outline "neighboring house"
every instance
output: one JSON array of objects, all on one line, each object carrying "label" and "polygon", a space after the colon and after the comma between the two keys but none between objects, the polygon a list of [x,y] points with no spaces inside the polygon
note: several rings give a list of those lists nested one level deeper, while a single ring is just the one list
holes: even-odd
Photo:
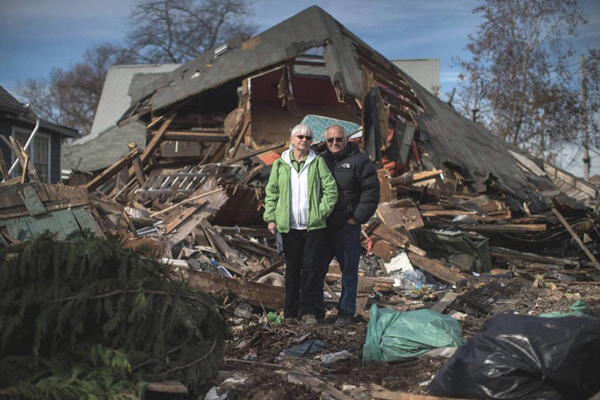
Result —
[{"label": "neighboring house", "polygon": [[143,76],[148,79],[150,79],[158,74],[169,72],[180,66],[180,64],[155,64],[151,65],[120,65],[109,68],[103,87],[103,88],[90,133],[76,142],[77,144],[81,144],[96,137],[108,128],[113,127],[123,114],[131,105],[131,97],[130,88],[134,75]]},{"label": "neighboring house", "polygon": [[[42,120],[40,120],[40,127],[28,150],[34,167],[43,182],[59,182],[61,178],[61,150],[62,142],[67,138],[79,138],[80,136],[76,130]],[[0,135],[7,139],[12,136],[24,146],[37,123],[29,110],[25,107],[0,85]],[[6,163],[12,165],[16,158],[4,141],[0,139],[0,150]],[[13,177],[21,171],[19,165],[13,173]]]},{"label": "neighboring house", "polygon": [[397,59],[391,60],[395,65],[425,88],[431,93],[439,97],[440,85],[440,58],[435,58],[433,59]]},{"label": "neighboring house", "polygon": [[129,151],[126,145],[133,140],[141,149],[145,148],[145,125],[139,124],[131,124],[123,128],[117,127],[116,123],[130,106],[132,100],[131,93],[136,91],[138,86],[144,87],[150,84],[158,77],[177,68],[180,64],[157,64],[155,65],[122,65],[111,67],[108,72],[104,84],[100,100],[95,115],[90,134],[74,142],[64,146],[62,158],[63,176],[68,176],[72,169],[91,171],[97,171],[107,167]]}]

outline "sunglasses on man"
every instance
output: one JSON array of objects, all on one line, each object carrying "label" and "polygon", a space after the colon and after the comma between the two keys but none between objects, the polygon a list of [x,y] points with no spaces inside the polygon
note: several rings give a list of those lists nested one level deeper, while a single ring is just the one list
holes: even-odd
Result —
[{"label": "sunglasses on man", "polygon": [[299,139],[300,140],[306,139],[308,141],[312,141],[313,137],[312,136],[296,135],[295,137]]},{"label": "sunglasses on man", "polygon": [[340,137],[337,137],[333,138],[329,138],[328,137],[327,142],[331,144],[335,142],[334,141],[337,143],[341,143],[343,140],[344,139]]}]

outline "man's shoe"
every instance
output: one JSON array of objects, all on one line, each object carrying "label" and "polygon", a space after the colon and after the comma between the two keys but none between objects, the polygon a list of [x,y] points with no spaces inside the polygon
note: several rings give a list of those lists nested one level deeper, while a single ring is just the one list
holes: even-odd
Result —
[{"label": "man's shoe", "polygon": [[307,314],[303,315],[301,320],[304,325],[317,325],[317,321],[316,317],[312,314]]},{"label": "man's shoe", "polygon": [[352,322],[350,316],[346,315],[339,315],[334,324],[337,327],[345,327],[352,324]]}]

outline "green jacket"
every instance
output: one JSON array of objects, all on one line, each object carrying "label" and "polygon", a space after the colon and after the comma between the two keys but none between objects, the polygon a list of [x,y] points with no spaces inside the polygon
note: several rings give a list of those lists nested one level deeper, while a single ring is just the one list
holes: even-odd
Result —
[{"label": "green jacket", "polygon": [[[326,227],[326,219],[333,210],[338,198],[337,186],[333,177],[323,159],[310,150],[304,167],[308,169],[307,183],[308,201],[308,230],[322,229]],[[264,220],[268,223],[275,222],[279,233],[288,233],[290,229],[291,191],[290,193],[291,177],[290,149],[282,154],[282,157],[274,162],[266,189]]]}]

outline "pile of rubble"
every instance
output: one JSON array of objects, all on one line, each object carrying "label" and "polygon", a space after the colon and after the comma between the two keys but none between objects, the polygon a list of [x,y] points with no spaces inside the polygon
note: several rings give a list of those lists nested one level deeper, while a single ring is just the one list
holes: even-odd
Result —
[{"label": "pile of rubble", "polygon": [[[230,327],[225,362],[217,382],[228,382],[214,392],[251,393],[261,398],[267,394],[314,398],[314,391],[327,391],[333,398],[384,398],[389,391],[423,394],[428,383],[446,359],[439,356],[424,356],[415,361],[397,365],[361,363],[371,305],[403,312],[426,308],[459,319],[464,339],[472,336],[493,315],[510,312],[531,316],[554,311],[568,312],[571,304],[578,300],[586,302],[592,315],[600,315],[600,271],[595,257],[599,219],[591,209],[555,203],[549,211],[515,216],[502,191],[491,186],[485,194],[472,194],[458,186],[453,194],[444,193],[441,170],[405,173],[392,179],[384,169],[379,173],[382,190],[381,201],[375,217],[363,227],[363,248],[359,284],[357,322],[344,331],[333,327],[334,311],[314,330],[292,321],[282,321],[284,263],[276,242],[261,221],[265,179],[257,170],[269,170],[255,151],[232,160],[177,168],[161,166],[166,162],[158,156],[143,164],[141,151],[134,147],[130,153],[96,177],[74,172],[67,185],[40,183],[30,162],[22,156],[23,176],[0,184],[0,240],[6,247],[48,230],[63,238],[85,235],[87,230],[99,235],[120,235],[130,248],[147,247],[175,270],[185,271],[191,283],[216,296]],[[328,274],[325,297],[331,305],[339,295],[341,274],[334,262]],[[154,388],[159,391],[183,391],[179,385]],[[326,354],[341,354],[340,360],[325,362]],[[267,380],[254,378],[267,370],[272,376]],[[131,176],[119,183],[119,174]]]}]

